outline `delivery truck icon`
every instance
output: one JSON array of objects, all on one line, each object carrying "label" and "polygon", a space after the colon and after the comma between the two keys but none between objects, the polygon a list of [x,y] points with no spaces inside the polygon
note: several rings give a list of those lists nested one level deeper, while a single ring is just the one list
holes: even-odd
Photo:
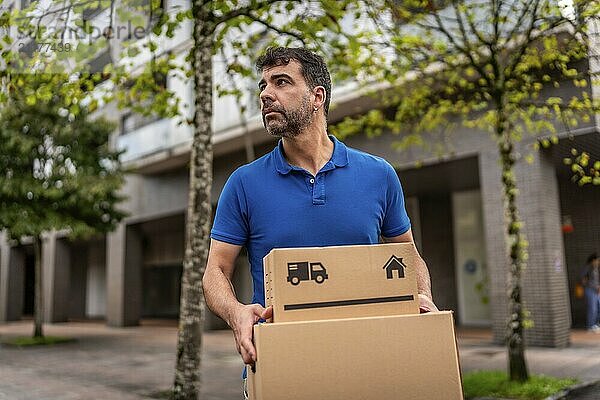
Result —
[{"label": "delivery truck icon", "polygon": [[298,285],[302,281],[313,280],[319,284],[323,283],[328,277],[326,269],[321,262],[291,262],[287,264],[288,271],[287,282],[290,282],[294,286]]}]

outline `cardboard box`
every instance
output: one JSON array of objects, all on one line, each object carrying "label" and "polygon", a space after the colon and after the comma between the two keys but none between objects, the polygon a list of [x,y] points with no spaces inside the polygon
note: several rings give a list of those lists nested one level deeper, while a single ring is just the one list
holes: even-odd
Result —
[{"label": "cardboard box", "polygon": [[403,314],[419,314],[415,265],[418,255],[412,243],[394,243],[375,245],[339,246],[315,248],[274,249],[264,258],[265,290],[266,306],[273,305],[273,322],[300,321]]},{"label": "cardboard box", "polygon": [[254,339],[258,357],[255,372],[248,371],[248,380],[250,399],[257,400],[360,400],[458,400],[463,398],[452,312],[437,312],[425,314],[341,319],[333,320],[260,324],[254,327]]}]

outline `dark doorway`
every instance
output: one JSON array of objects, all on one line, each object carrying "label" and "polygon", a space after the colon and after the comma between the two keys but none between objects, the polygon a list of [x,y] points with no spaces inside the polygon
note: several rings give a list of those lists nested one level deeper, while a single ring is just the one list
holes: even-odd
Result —
[{"label": "dark doorway", "polygon": [[165,318],[178,318],[179,312],[182,265],[160,265],[158,266],[148,266],[143,269],[143,291],[143,302],[142,317]]}]

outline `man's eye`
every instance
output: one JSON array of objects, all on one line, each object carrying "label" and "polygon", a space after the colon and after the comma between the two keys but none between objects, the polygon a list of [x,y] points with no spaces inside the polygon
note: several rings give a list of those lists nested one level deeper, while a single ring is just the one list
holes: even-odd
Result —
[{"label": "man's eye", "polygon": [[278,79],[277,82],[278,85],[282,85],[283,84],[288,82],[284,79]]}]

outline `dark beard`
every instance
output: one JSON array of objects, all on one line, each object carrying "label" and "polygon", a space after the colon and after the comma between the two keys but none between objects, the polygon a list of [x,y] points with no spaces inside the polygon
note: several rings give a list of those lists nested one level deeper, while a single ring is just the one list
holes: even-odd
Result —
[{"label": "dark beard", "polygon": [[283,117],[283,121],[272,124],[270,126],[266,124],[265,116],[263,116],[263,124],[270,135],[278,137],[293,138],[297,137],[310,123],[312,119],[312,114],[310,106],[309,96],[304,95],[299,109],[287,111],[283,106],[275,107],[270,107],[275,111],[279,112]]}]

